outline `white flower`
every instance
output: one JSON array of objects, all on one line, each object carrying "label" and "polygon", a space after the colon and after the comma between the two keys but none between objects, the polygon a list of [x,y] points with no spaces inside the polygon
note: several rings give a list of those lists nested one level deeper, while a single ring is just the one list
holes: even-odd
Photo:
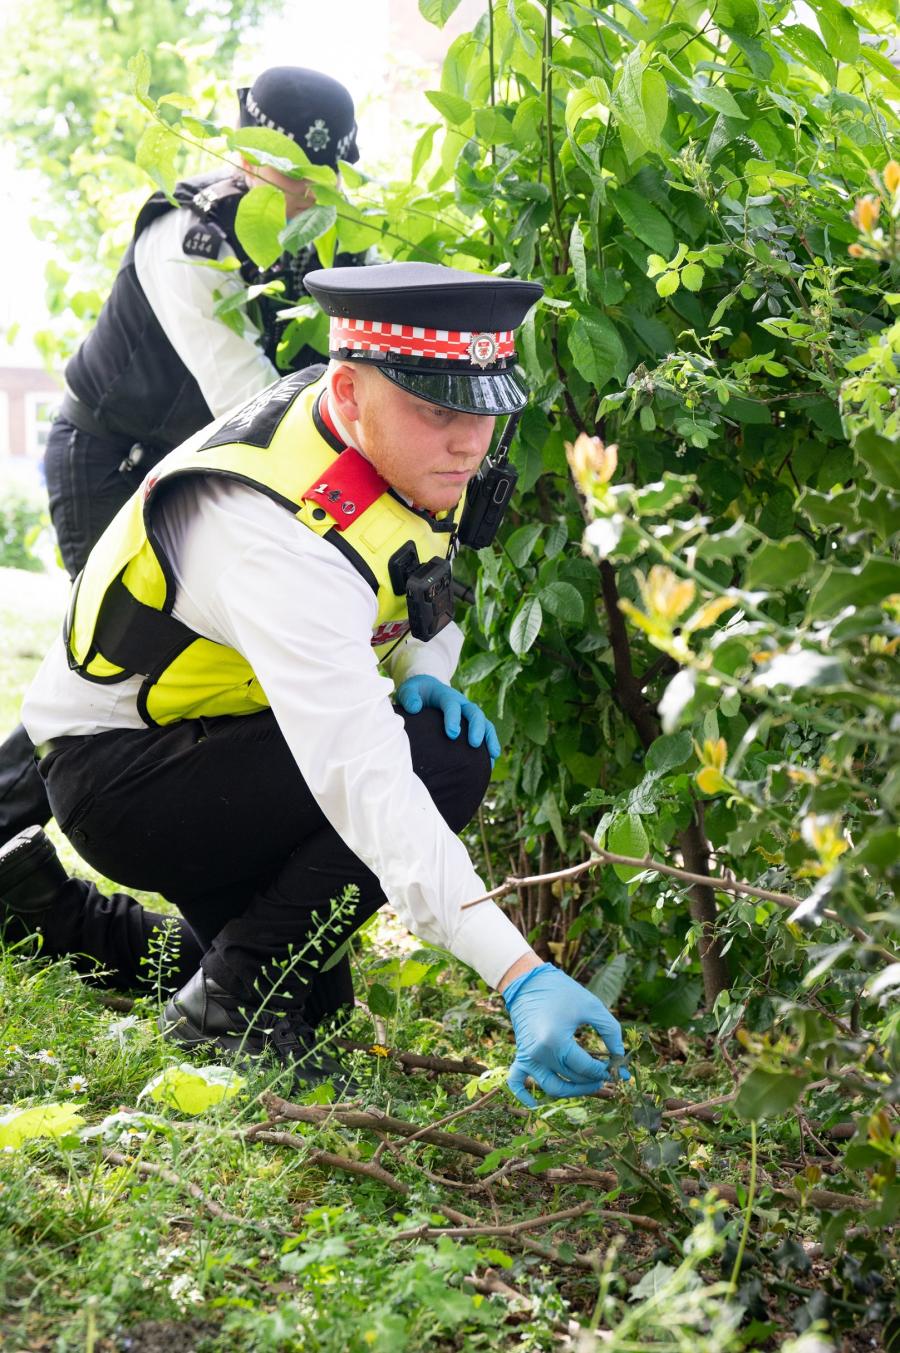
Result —
[{"label": "white flower", "polygon": [[146,1139],[149,1134],[134,1127],[128,1127],[119,1134],[117,1140],[120,1145],[129,1146]]},{"label": "white flower", "polygon": [[88,1088],[88,1081],[82,1074],[75,1074],[70,1077],[67,1082],[67,1088],[71,1093],[80,1094],[86,1092]]},{"label": "white flower", "polygon": [[20,1045],[16,1044],[9,1044],[5,1050],[6,1054],[10,1056],[21,1055],[23,1051]]},{"label": "white flower", "polygon": [[169,1285],[169,1296],[177,1305],[184,1307],[190,1304],[198,1304],[202,1302],[202,1295],[197,1287],[192,1285],[192,1275],[188,1273],[182,1273],[173,1278]]},{"label": "white flower", "polygon": [[58,1059],[51,1049],[40,1049],[35,1053],[30,1055],[31,1060],[34,1060],[43,1064],[53,1066],[57,1064]]},{"label": "white flower", "polygon": [[141,1022],[136,1015],[128,1015],[120,1019],[111,1022],[104,1035],[107,1039],[118,1041],[120,1046],[124,1045],[127,1035],[133,1032]]}]

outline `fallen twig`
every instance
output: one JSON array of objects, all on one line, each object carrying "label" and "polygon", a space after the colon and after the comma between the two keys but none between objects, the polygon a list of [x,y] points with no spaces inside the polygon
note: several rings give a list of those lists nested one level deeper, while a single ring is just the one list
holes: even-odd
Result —
[{"label": "fallen twig", "polygon": [[413,1239],[421,1237],[436,1238],[442,1236],[457,1238],[488,1235],[510,1237],[516,1236],[520,1232],[542,1228],[566,1220],[570,1220],[580,1217],[593,1210],[593,1203],[588,1201],[554,1213],[544,1214],[508,1224],[476,1225],[465,1227],[440,1228],[425,1225],[395,1234],[393,1238],[399,1240]]},{"label": "fallen twig", "polygon": [[204,1194],[196,1184],[179,1176],[176,1172],[159,1165],[109,1148],[102,1151],[103,1159],[112,1164],[129,1168],[144,1176],[158,1177],[181,1191],[186,1192],[197,1201],[216,1219],[225,1223],[263,1232],[274,1230],[283,1235],[293,1235],[292,1231],[273,1222],[265,1223],[246,1218],[230,1212]]},{"label": "fallen twig", "polygon": [[[363,1110],[347,1109],[335,1110],[333,1106],[305,1106],[292,1103],[268,1091],[260,1099],[274,1120],[292,1120],[317,1125],[327,1120],[336,1121],[343,1126],[391,1133],[406,1138],[414,1137],[438,1146],[483,1158],[491,1154],[493,1147],[461,1133],[448,1133],[434,1127],[421,1128],[417,1125],[375,1109]],[[256,1125],[251,1130],[252,1136],[260,1135]]]}]

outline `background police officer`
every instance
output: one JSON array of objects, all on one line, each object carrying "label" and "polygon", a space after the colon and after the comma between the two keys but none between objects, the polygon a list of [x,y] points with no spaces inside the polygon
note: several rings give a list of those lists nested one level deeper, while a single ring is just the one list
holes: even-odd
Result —
[{"label": "background police officer", "polygon": [[[224,169],[179,183],[173,193],[177,206],[162,192],[155,193],[139,212],[132,239],[94,329],[67,365],[62,408],[49,433],[45,462],[51,516],[64,563],[73,579],[80,571],[93,544],[153,463],[212,419],[255,394],[283,374],[274,363],[283,325],[277,311],[304,295],[303,277],[321,266],[313,245],[281,258],[263,274],[251,261],[236,236],[235,221],[239,204],[255,181],[268,182],[284,192],[288,219],[315,203],[310,185],[264,165],[243,163],[242,171]],[[239,90],[240,125],[274,128],[294,140],[312,163],[336,166],[338,159],[354,162],[359,158],[353,101],[345,87],[327,75],[286,65],[262,72],[251,88]],[[20,727],[0,749],[0,842],[49,815],[43,785],[34,768],[32,746]],[[246,318],[240,334],[215,315],[217,294],[236,284],[233,277],[201,262],[237,258],[243,286],[281,279],[285,289],[276,297],[261,296],[254,304],[260,328]],[[287,362],[287,370],[298,370],[324,358],[306,345]],[[365,255],[337,255],[339,265],[362,263]]]},{"label": "background police officer", "polygon": [[[198,969],[165,1006],[163,1031],[178,1042],[272,1053],[310,1078],[336,1068],[314,1045],[315,1000],[342,944],[385,900],[421,938],[448,949],[505,994],[518,1046],[511,1084],[523,1098],[526,1073],[555,1095],[596,1090],[607,1070],[573,1041],[582,1022],[600,1030],[611,1053],[623,1053],[619,1027],[599,1000],[550,964],[542,964],[521,934],[491,901],[466,908],[485,888],[456,834],[478,809],[499,746],[482,712],[451,685],[462,639],[451,618],[448,562],[459,541],[472,540],[472,520],[458,505],[488,451],[497,415],[515,415],[527,398],[515,371],[514,331],[542,290],[534,284],[418,263],[314,272],[307,285],[331,317],[330,368],[323,377],[289,376],[161,461],[95,548],[80,579],[67,633],[50,652],[25,701],[26,723],[38,742],[55,818],[93,867],[128,885],[153,889],[175,902],[205,948]],[[42,924],[45,951],[89,953],[123,976],[139,967],[140,910],[120,894],[107,917],[89,885],[65,878],[37,831],[0,855],[0,898],[21,928]],[[355,890],[341,908],[334,903],[349,883]]]}]

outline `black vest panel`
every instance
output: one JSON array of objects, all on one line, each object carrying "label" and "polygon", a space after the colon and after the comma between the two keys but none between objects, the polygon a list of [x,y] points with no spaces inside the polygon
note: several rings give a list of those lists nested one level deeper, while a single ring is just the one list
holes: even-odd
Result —
[{"label": "black vest panel", "polygon": [[[196,379],[167,339],[138,281],[134,260],[135,242],[146,227],[173,208],[172,202],[160,191],[147,200],[137,217],[133,237],[93,330],[66,366],[65,379],[72,392],[110,433],[164,452],[172,449],[213,419]],[[253,264],[237,241],[234,222],[239,202],[248,189],[244,179],[218,172],[179,182],[174,193],[177,206],[190,208],[198,221],[207,225],[221,243],[228,243],[240,261],[242,278],[247,285],[283,276],[286,286],[286,299],[261,298],[262,346],[273,365],[283,324],[275,319],[275,312],[300,294],[305,274],[321,265],[312,247],[295,257],[285,256],[263,275]],[[293,355],[287,370],[296,371],[328,358],[306,345]],[[334,259],[339,267],[364,263],[364,255],[344,255]],[[215,258],[220,242],[207,255]]]}]

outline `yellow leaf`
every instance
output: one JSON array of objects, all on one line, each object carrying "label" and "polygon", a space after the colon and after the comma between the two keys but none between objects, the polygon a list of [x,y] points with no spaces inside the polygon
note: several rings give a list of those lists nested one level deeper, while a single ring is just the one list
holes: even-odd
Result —
[{"label": "yellow leaf", "polygon": [[0,1148],[21,1146],[25,1141],[46,1137],[57,1138],[73,1132],[85,1124],[85,1119],[76,1112],[77,1105],[72,1104],[51,1104],[20,1110],[13,1110],[0,1117]]},{"label": "yellow leaf", "polygon": [[704,793],[714,794],[729,788],[720,771],[712,767],[706,766],[697,772],[695,779],[698,786]]},{"label": "yellow leaf", "polygon": [[693,632],[707,628],[715,623],[718,618],[726,611],[736,606],[737,602],[727,597],[716,597],[703,605],[689,618],[684,627],[685,632]]},{"label": "yellow leaf", "polygon": [[566,443],[566,453],[575,481],[587,496],[590,492],[591,488],[598,484],[602,485],[609,482],[616,470],[618,459],[617,444],[606,446],[599,437],[590,436],[582,431],[574,443]]},{"label": "yellow leaf", "polygon": [[884,183],[890,193],[894,193],[900,185],[900,164],[896,161],[892,159],[886,165],[882,175]]},{"label": "yellow leaf", "polygon": [[645,603],[650,613],[655,616],[670,621],[676,620],[692,603],[695,595],[695,583],[689,579],[682,579],[669,568],[663,565],[654,565],[647,576],[640,584]]},{"label": "yellow leaf", "polygon": [[149,1097],[156,1102],[192,1115],[198,1115],[220,1103],[237,1095],[246,1083],[246,1079],[227,1066],[193,1066],[188,1063],[167,1068],[144,1087],[137,1098]]}]

